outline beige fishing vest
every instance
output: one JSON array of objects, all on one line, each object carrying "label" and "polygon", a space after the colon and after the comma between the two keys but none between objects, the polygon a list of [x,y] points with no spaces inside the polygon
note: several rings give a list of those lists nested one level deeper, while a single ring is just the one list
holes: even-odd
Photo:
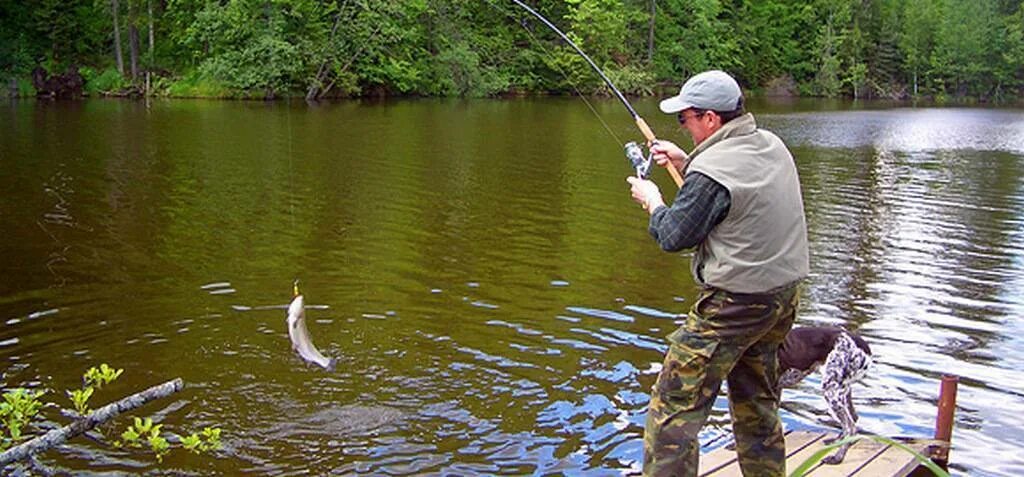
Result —
[{"label": "beige fishing vest", "polygon": [[793,157],[780,139],[771,132],[757,129],[753,116],[748,113],[729,122],[695,148],[686,172],[700,172],[720,183],[730,191],[731,205],[727,215],[695,250],[691,268],[698,282],[736,293],[763,293],[795,282],[807,276],[810,267],[805,217],[799,180]]}]

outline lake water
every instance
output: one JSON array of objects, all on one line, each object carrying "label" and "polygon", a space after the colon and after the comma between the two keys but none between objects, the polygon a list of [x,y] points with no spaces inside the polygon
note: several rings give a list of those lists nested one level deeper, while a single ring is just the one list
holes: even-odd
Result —
[{"label": "lake water", "polygon": [[[677,314],[686,312],[697,290],[688,272],[689,255],[663,253],[646,234],[647,216],[629,199],[622,143],[640,137],[618,102],[592,101],[607,129],[578,97],[506,100],[412,100],[326,104],[188,101],[11,102],[0,106],[0,321],[2,385],[50,390],[43,399],[70,408],[65,389],[76,388],[86,368],[103,362],[126,370],[119,380],[92,396],[92,408],[175,377],[184,378],[186,389],[128,415],[150,416],[178,435],[216,425],[223,429],[224,449],[209,457],[174,451],[160,465],[146,452],[113,449],[98,439],[78,438],[40,458],[43,464],[68,471],[196,473],[440,475],[539,474],[614,475],[638,468],[647,399]],[[932,436],[941,375],[961,375],[951,458],[955,474],[1024,475],[1024,212],[1024,111],[1017,109],[916,108],[842,103],[753,103],[758,122],[788,142],[798,162],[809,222],[812,272],[803,289],[799,324],[838,324],[862,333],[875,353],[876,365],[854,394],[862,431],[892,436]],[[295,278],[306,296],[310,333],[322,351],[340,362],[335,373],[305,366],[291,350],[283,315]],[[833,428],[815,377],[784,393],[783,420],[789,429]],[[685,144],[683,132],[650,100],[637,101],[636,107],[661,137]],[[709,448],[722,444],[730,433],[724,396],[701,437]],[[54,405],[43,410],[45,427],[68,422]],[[125,417],[104,432],[116,439],[129,421]],[[673,187],[664,171],[654,172],[663,191]]]}]

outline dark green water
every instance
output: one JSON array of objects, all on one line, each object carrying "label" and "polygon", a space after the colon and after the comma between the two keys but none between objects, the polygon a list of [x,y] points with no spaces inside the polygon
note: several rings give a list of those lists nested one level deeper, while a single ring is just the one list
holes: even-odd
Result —
[{"label": "dark green water", "polygon": [[[45,399],[70,407],[63,390],[76,387],[85,368],[103,362],[126,369],[123,378],[93,396],[92,407],[178,376],[187,389],[130,415],[150,415],[178,434],[213,425],[224,428],[225,449],[211,457],[174,452],[159,466],[145,453],[119,451],[82,437],[42,457],[44,464],[72,471],[297,474],[616,474],[638,466],[645,406],[676,313],[685,312],[696,289],[688,273],[688,255],[666,255],[646,236],[646,215],[629,198],[620,143],[640,137],[617,102],[594,103],[610,134],[579,99],[556,99],[307,104],[183,101],[145,103],[121,101],[19,102],[0,105],[0,270],[0,356],[4,388],[23,386],[50,390]],[[1023,474],[1024,352],[1024,110],[903,108],[802,102],[752,106],[760,123],[790,143],[800,167],[812,243],[812,274],[804,287],[800,322],[844,325],[865,335],[877,357],[872,374],[853,391],[864,431],[890,435],[931,436],[940,374],[962,374],[952,457],[958,471],[977,475]],[[283,310],[297,277],[307,298],[310,332],[323,353],[340,361],[334,374],[305,366],[289,347]],[[784,394],[784,423],[792,429],[831,427],[815,378]],[[657,113],[655,101],[638,101],[637,108],[661,137],[685,143],[671,117]],[[710,448],[723,443],[730,432],[724,397],[702,437]],[[47,423],[66,423],[55,408],[47,408]],[[663,191],[672,187],[667,174],[656,172]]]}]

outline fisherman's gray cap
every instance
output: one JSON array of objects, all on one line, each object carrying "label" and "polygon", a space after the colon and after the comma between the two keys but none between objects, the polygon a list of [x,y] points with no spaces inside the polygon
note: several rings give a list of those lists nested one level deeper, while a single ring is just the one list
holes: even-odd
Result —
[{"label": "fisherman's gray cap", "polygon": [[712,70],[697,74],[684,83],[678,95],[661,101],[660,106],[661,111],[671,114],[687,109],[694,108],[717,111],[732,111],[737,109],[739,101],[742,95],[739,85],[729,74],[719,70]]}]

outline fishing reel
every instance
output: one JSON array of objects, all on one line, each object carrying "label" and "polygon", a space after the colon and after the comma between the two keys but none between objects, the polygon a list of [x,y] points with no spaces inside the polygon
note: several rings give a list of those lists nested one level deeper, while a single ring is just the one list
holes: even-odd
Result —
[{"label": "fishing reel", "polygon": [[649,179],[650,169],[653,162],[652,159],[653,154],[648,149],[648,154],[645,156],[641,147],[636,142],[632,142],[625,143],[624,150],[627,159],[635,170],[637,178],[645,179]]}]

